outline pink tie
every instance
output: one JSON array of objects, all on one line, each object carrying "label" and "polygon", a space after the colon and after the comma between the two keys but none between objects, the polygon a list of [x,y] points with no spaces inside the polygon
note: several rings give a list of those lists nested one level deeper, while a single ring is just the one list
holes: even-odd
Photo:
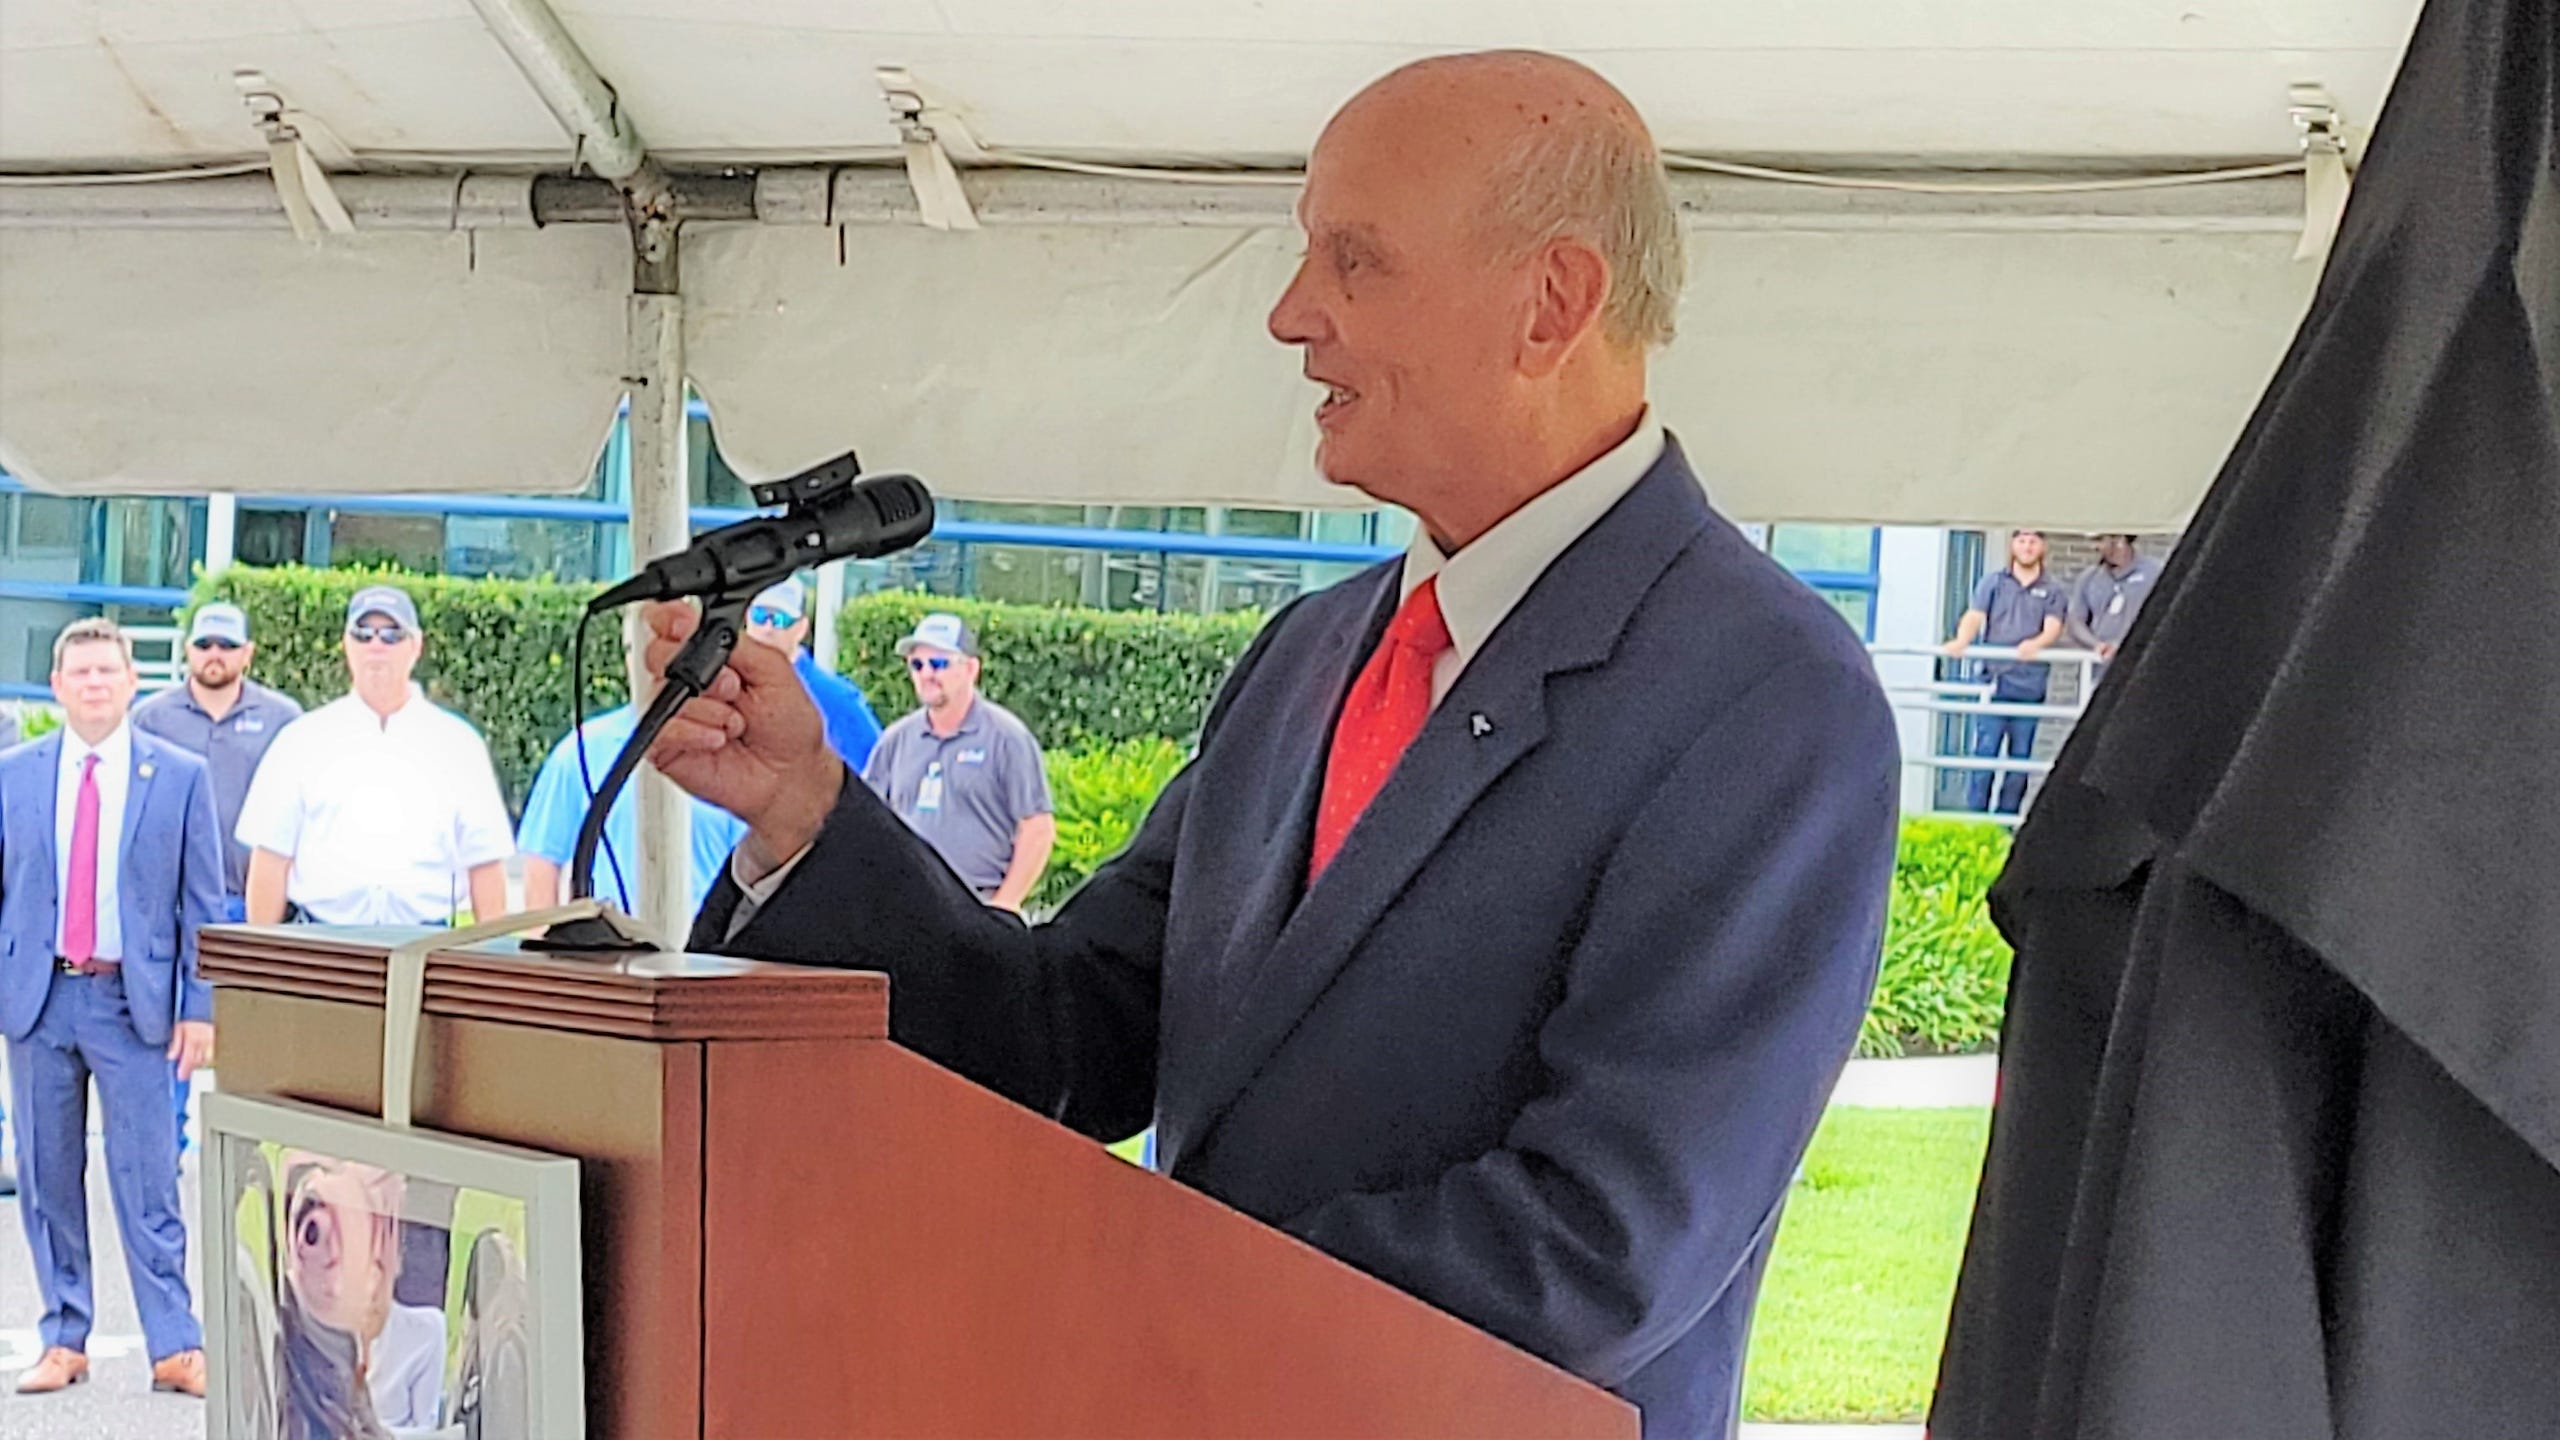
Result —
[{"label": "pink tie", "polygon": [[96,949],[96,891],[101,800],[96,778],[97,754],[86,755],[76,802],[66,889],[63,937],[65,958],[76,963],[92,960]]}]

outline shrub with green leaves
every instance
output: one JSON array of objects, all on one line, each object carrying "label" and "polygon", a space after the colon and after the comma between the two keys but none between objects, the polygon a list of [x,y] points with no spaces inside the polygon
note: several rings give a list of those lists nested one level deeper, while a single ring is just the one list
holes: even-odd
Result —
[{"label": "shrub with green leaves", "polygon": [[956,613],[978,633],[984,664],[981,691],[1019,716],[1048,749],[1062,750],[1147,737],[1167,737],[1186,744],[1196,738],[1218,686],[1265,620],[1259,612],[1228,612],[1208,615],[1123,612],[978,601],[905,592],[881,592],[849,602],[840,615],[839,665],[865,692],[885,719],[913,706],[912,689],[894,645],[928,612]]},{"label": "shrub with green leaves", "polygon": [[64,721],[62,711],[50,705],[33,704],[20,707],[16,715],[18,741],[30,741],[62,728]]},{"label": "shrub with green leaves", "polygon": [[1030,900],[1034,910],[1054,909],[1103,862],[1122,851],[1157,797],[1187,760],[1186,750],[1164,737],[1148,736],[1080,750],[1050,750],[1045,757],[1057,823],[1057,843],[1048,867]]},{"label": "shrub with green leaves", "polygon": [[[428,638],[417,676],[431,698],[463,715],[484,733],[509,804],[519,806],[541,761],[569,725],[569,640],[578,615],[597,587],[544,580],[474,579],[352,569],[236,566],[199,581],[189,606],[225,599],[247,610],[259,648],[255,676],[311,706],[345,694],[347,679],[341,648],[345,606],[357,588],[386,579],[409,590]],[[1217,687],[1263,621],[1258,613],[1203,615],[1114,612],[993,603],[893,592],[852,598],[838,618],[845,669],[887,719],[915,703],[894,643],[930,610],[955,610],[979,630],[986,659],[985,692],[1018,713],[1051,751],[1155,736],[1187,741],[1197,733]],[[626,694],[616,624],[602,620],[591,627],[585,694],[588,715],[623,703]]]},{"label": "shrub with green leaves", "polygon": [[1860,1055],[1893,1056],[1910,1052],[1957,1053],[1990,1048],[1997,1044],[2013,953],[1989,920],[1986,893],[2007,858],[2010,840],[2007,830],[1989,822],[1911,818],[1901,829],[1881,973],[1859,1040]]}]

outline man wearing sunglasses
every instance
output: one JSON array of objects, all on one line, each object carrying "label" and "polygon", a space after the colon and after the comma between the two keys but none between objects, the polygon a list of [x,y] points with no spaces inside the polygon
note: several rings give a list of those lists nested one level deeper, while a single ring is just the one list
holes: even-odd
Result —
[{"label": "man wearing sunglasses", "polygon": [[492,919],[507,911],[504,862],[514,851],[512,830],[485,743],[467,721],[428,702],[411,677],[424,648],[418,615],[410,595],[391,585],[372,585],[350,599],[344,642],[352,692],[313,711],[279,735],[251,784],[235,834],[252,849],[246,891],[247,919],[270,924],[286,918],[288,903],[320,923],[380,925],[446,924],[466,902],[476,920]]},{"label": "man wearing sunglasses", "polygon": [[[190,622],[186,649],[187,681],[149,696],[131,710],[132,728],[168,742],[206,761],[221,834],[225,839],[223,921],[244,920],[249,848],[233,836],[250,784],[275,738],[304,711],[295,699],[247,678],[256,652],[245,613],[235,605],[216,601],[198,608]],[[173,1080],[181,1151],[187,1146],[186,1114],[192,1083],[190,1077]]]},{"label": "man wearing sunglasses", "polygon": [[855,775],[862,773],[882,735],[882,727],[863,692],[851,682],[820,667],[805,646],[811,623],[806,614],[804,588],[797,579],[788,579],[764,590],[751,605],[747,617],[746,635],[790,657],[793,668],[823,717],[829,746]]},{"label": "man wearing sunglasses", "polygon": [[1040,747],[1029,729],[1015,714],[976,693],[981,664],[975,633],[955,614],[927,614],[896,647],[907,666],[921,708],[890,725],[862,775],[863,781],[933,848],[971,890],[990,905],[1018,913],[1042,875],[1055,843],[1056,825]]}]

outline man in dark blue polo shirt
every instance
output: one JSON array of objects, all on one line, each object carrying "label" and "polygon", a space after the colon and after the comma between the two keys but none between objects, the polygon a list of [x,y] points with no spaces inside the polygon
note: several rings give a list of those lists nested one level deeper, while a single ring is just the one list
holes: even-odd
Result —
[{"label": "man in dark blue polo shirt", "polygon": [[[190,622],[186,655],[187,679],[134,705],[129,721],[137,731],[158,737],[206,760],[224,849],[224,920],[238,922],[245,918],[244,899],[249,850],[234,833],[251,780],[279,731],[304,713],[293,698],[247,678],[255,653],[245,613],[235,605],[217,601],[198,608]],[[188,1145],[186,1114],[193,1081],[172,1076],[181,1151]]]},{"label": "man in dark blue polo shirt", "polygon": [[[1974,642],[2016,647],[2019,659],[1990,661],[1983,667],[1992,683],[1990,699],[1997,703],[2040,705],[2046,698],[2051,666],[2033,660],[2062,636],[2068,601],[2063,587],[2045,572],[2046,540],[2041,531],[2022,528],[2011,535],[2008,567],[1982,577],[1954,636],[1942,652],[1960,658]],[[2037,729],[2036,716],[1994,713],[1976,716],[1972,750],[1977,758],[2008,757],[2022,762],[2032,755]],[[2022,807],[2029,774],[2021,768],[2000,773],[1998,813],[2018,814]],[[1981,770],[1969,777],[1969,808],[1980,812],[1989,808],[1993,771]]]}]

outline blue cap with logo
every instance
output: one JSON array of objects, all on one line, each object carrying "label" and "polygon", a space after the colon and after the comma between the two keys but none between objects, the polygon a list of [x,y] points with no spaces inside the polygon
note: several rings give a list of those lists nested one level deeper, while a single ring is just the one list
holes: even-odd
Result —
[{"label": "blue cap with logo", "polygon": [[909,656],[916,648],[927,647],[974,657],[978,655],[977,637],[970,627],[956,615],[948,613],[932,613],[923,617],[912,632],[897,643],[896,650],[901,657]]},{"label": "blue cap with logo", "polygon": [[200,607],[191,618],[187,641],[191,645],[208,640],[221,641],[235,646],[247,644],[249,640],[248,619],[238,606],[223,602],[213,602]]},{"label": "blue cap with logo", "polygon": [[377,614],[389,616],[410,631],[415,632],[421,629],[416,608],[409,595],[399,587],[384,584],[363,587],[350,600],[347,612],[347,624],[351,627],[368,615]]}]

